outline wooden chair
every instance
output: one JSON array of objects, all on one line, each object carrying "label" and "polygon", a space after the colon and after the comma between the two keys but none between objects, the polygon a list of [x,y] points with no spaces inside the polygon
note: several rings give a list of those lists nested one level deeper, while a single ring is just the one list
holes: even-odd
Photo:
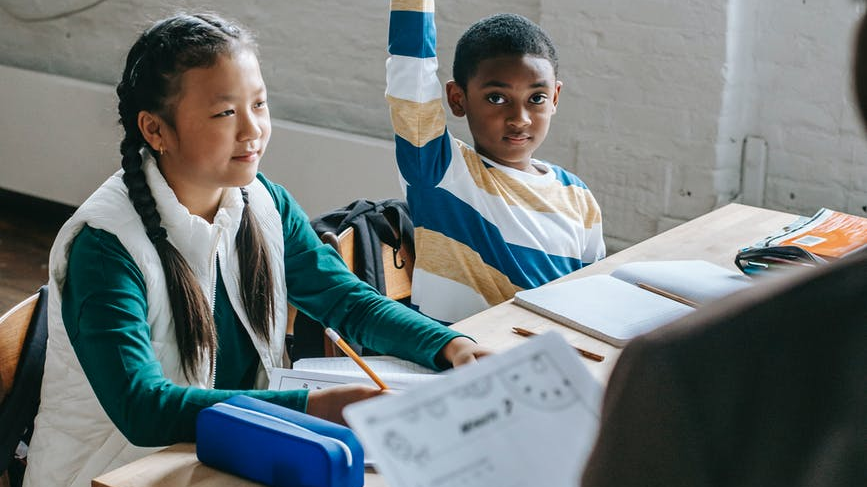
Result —
[{"label": "wooden chair", "polygon": [[0,405],[5,400],[14,383],[18,362],[23,348],[26,335],[39,297],[38,292],[19,303],[0,317]]},{"label": "wooden chair", "polygon": [[[396,254],[390,246],[383,243],[381,253],[385,282],[385,296],[395,300],[400,300],[409,297],[411,293],[412,274],[415,261],[403,245]],[[349,227],[338,235],[331,232],[324,232],[321,237],[322,241],[332,246],[343,259],[350,271],[355,272],[355,248],[354,241],[355,237],[353,228]],[[344,355],[326,336],[324,341],[325,347],[325,356],[330,357]]]},{"label": "wooden chair", "polygon": [[0,486],[10,486],[9,473],[7,469],[18,441],[26,426],[30,424],[38,406],[40,385],[31,383],[31,387],[24,387],[27,381],[41,382],[47,336],[47,326],[45,315],[47,292],[45,287],[39,292],[22,301],[0,317],[0,425],[3,431],[0,447],[2,475],[0,479]]},{"label": "wooden chair", "polygon": [[[410,296],[414,261],[405,248],[401,248],[395,257],[392,247],[383,243],[381,252],[386,286],[385,295],[395,300],[403,299]],[[340,254],[350,271],[355,272],[355,239],[354,230],[350,227],[336,236],[331,232],[324,232],[321,238],[323,242],[331,245]]]}]

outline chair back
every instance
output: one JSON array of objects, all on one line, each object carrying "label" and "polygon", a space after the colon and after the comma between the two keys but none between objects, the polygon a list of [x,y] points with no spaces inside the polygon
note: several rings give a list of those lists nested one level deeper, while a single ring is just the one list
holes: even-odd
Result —
[{"label": "chair back", "polygon": [[[414,259],[403,245],[396,253],[389,244],[381,243],[381,257],[383,266],[386,288],[385,295],[392,299],[397,300],[405,299],[411,295],[412,274],[414,266]],[[350,271],[355,272],[355,237],[353,228],[349,227],[336,236],[331,232],[324,232],[321,238],[323,242],[331,245],[340,254]]]},{"label": "chair back", "polygon": [[[411,279],[415,260],[403,245],[396,253],[387,243],[381,243],[381,256],[386,289],[385,296],[395,300],[400,300],[409,297],[411,293]],[[349,227],[337,235],[331,232],[324,232],[320,238],[323,242],[332,246],[342,258],[351,272],[355,273],[355,236],[353,227]],[[329,357],[345,355],[327,336],[324,340],[324,356]],[[353,344],[353,348],[361,348]]]},{"label": "chair back", "polygon": [[[406,201],[391,199],[382,201],[357,200],[344,207],[333,210],[310,220],[311,226],[323,243],[329,244],[336,250],[351,272],[386,296],[396,300],[405,300],[411,295],[411,281],[414,264],[414,232]],[[322,324],[303,313],[299,313],[288,325],[287,348],[293,361],[302,358],[328,356],[333,347],[323,333]],[[361,346],[350,344],[357,350],[361,350]]]},{"label": "chair back", "polygon": [[0,317],[0,405],[6,399],[15,382],[15,374],[24,345],[25,338],[30,325],[31,319],[36,308],[39,297],[37,293],[20,302]]},{"label": "chair back", "polygon": [[14,455],[20,441],[28,441],[32,433],[33,421],[39,406],[47,343],[47,286],[42,286],[38,293],[24,300],[0,317],[0,470],[3,474],[3,481],[18,485],[23,471],[23,464],[19,465],[20,461],[13,465]]}]

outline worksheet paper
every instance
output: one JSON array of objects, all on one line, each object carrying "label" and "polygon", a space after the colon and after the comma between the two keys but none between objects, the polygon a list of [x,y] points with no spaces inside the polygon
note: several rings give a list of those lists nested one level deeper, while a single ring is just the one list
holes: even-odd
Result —
[{"label": "worksheet paper", "polygon": [[516,487],[535,486],[558,487],[576,487],[598,432],[603,386],[595,381],[572,347],[558,334],[550,332],[531,339],[519,346],[441,375],[440,379],[398,394],[382,396],[347,406],[343,415],[361,440],[365,454],[377,458],[377,468],[390,485],[405,487]]}]

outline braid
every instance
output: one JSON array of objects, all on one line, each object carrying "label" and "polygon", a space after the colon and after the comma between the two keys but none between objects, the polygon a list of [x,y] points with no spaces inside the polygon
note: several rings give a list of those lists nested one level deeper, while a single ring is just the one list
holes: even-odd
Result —
[{"label": "braid", "polygon": [[263,237],[260,231],[255,217],[249,206],[249,196],[247,188],[240,188],[244,204],[241,222],[236,238],[237,251],[241,261],[239,266],[241,282],[246,284],[242,289],[242,299],[246,313],[250,321],[251,327],[257,335],[265,339],[270,338],[270,328],[274,315],[274,298],[272,276]]},{"label": "braid", "polygon": [[124,171],[123,180],[129,191],[129,196],[136,211],[140,216],[145,227],[149,240],[156,245],[160,241],[167,240],[166,230],[161,225],[160,216],[157,210],[155,201],[151,193],[142,168],[142,159],[138,150],[131,146],[123,156],[122,165]]},{"label": "braid", "polygon": [[167,289],[183,371],[188,380],[195,377],[199,364],[209,355],[216,354],[216,343],[215,326],[210,308],[188,264],[180,253],[168,240],[166,231],[161,225],[161,219],[156,207],[156,202],[147,183],[142,167],[142,159],[136,144],[128,141],[129,136],[120,144],[125,150],[122,161],[123,172],[123,180],[128,189],[129,198],[144,224],[147,235],[157,251],[166,280]]},{"label": "braid", "polygon": [[[146,234],[158,253],[165,278],[183,372],[188,380],[196,378],[199,366],[208,356],[216,358],[217,342],[215,324],[211,309],[189,265],[169,240],[142,168],[141,148],[146,148],[157,158],[154,148],[148,145],[138,127],[139,112],[146,111],[158,114],[168,123],[172,121],[170,101],[179,88],[181,74],[190,68],[212,66],[219,55],[241,45],[256,50],[251,35],[214,15],[201,14],[196,16],[180,15],[160,21],[143,33],[130,49],[122,78],[117,87],[119,120],[125,133],[120,145],[124,181],[131,201],[145,228]],[[267,337],[267,322],[257,315],[257,323],[265,323],[263,329]],[[270,306],[268,313],[273,314],[273,296]],[[247,302],[255,302],[245,295],[245,307]]]}]

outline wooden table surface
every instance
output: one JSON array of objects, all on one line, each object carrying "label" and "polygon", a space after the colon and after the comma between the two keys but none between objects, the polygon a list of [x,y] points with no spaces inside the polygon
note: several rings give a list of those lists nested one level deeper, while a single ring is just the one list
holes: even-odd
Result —
[{"label": "wooden table surface", "polygon": [[[179,443],[103,475],[92,481],[92,487],[141,487],[145,486],[164,487],[250,487],[265,485],[251,481],[214,469],[199,462],[195,454],[195,443]],[[384,480],[377,473],[365,473],[365,487],[386,487]]]},{"label": "wooden table surface", "polygon": [[[562,278],[554,282],[598,274],[609,273],[619,265],[632,261],[703,259],[735,270],[734,259],[738,249],[751,245],[795,220],[797,215],[736,204],[730,204],[610,256],[603,260]],[[520,326],[540,333],[549,330],[557,330],[572,344],[604,356],[603,362],[583,360],[595,377],[602,382],[606,382],[620,353],[620,349],[574,330],[562,326],[549,319],[513,304],[508,301],[454,324],[452,328],[475,338],[479,343],[498,351],[506,350],[527,340],[512,333],[511,326]],[[205,466],[196,460],[194,444],[178,444],[103,475],[93,481],[93,487],[234,487],[260,485]],[[386,485],[383,479],[375,473],[367,473],[365,477],[365,486],[380,487]]]},{"label": "wooden table surface", "polygon": [[[796,215],[737,204],[730,204],[724,207],[690,221],[606,258],[554,282],[558,282],[598,274],[608,274],[623,263],[641,261],[702,259],[735,270],[734,257],[739,249],[756,243],[766,236],[775,232],[796,219]],[[605,357],[602,362],[584,360],[593,375],[602,382],[606,382],[622,349],[561,325],[547,318],[520,307],[510,301],[494,307],[454,324],[452,328],[473,337],[480,343],[499,351],[508,349],[527,340],[511,332],[511,326],[519,326],[538,333],[554,330],[564,335],[569,343]]]}]

